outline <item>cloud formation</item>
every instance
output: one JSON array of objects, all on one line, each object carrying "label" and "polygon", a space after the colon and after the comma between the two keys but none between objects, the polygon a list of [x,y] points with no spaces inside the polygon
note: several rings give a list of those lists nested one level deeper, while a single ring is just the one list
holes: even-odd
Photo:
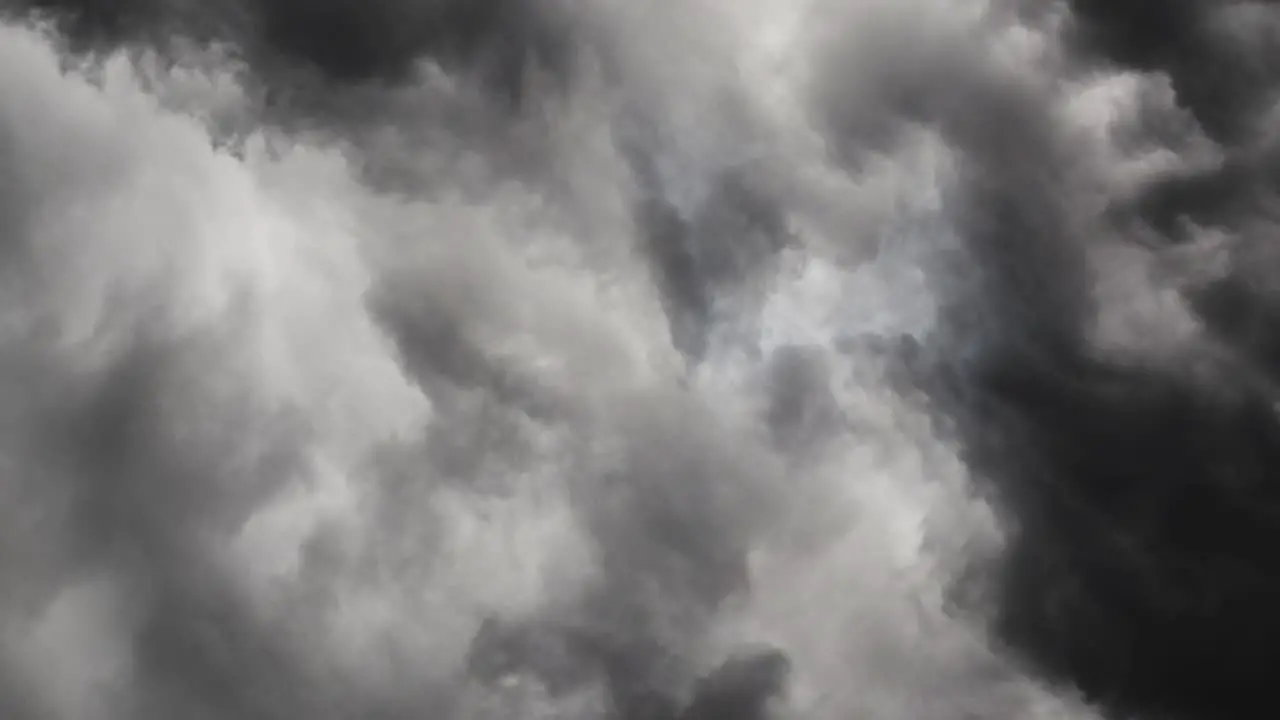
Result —
[{"label": "cloud formation", "polygon": [[1224,718],[1265,702],[1276,634],[1271,474],[1276,466],[1272,260],[1276,8],[1271,3],[780,0],[665,2],[347,2],[13,1],[0,3],[0,392],[0,714],[20,720],[192,718],[607,718],[657,720],[905,718]]}]

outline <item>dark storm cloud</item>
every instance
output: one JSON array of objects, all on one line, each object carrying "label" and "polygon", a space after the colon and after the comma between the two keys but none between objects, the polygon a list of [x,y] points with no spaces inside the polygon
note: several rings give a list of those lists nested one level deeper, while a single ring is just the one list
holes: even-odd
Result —
[{"label": "dark storm cloud", "polygon": [[[1144,72],[1159,73],[1168,78],[1179,108],[1187,111],[1196,129],[1221,146],[1222,159],[1205,167],[1191,167],[1160,178],[1142,192],[1134,209],[1163,233],[1177,240],[1185,236],[1178,223],[1186,220],[1202,225],[1233,227],[1273,205],[1277,178],[1275,140],[1271,129],[1280,83],[1280,44],[1275,33],[1276,7],[1267,2],[1095,2],[1084,0],[1070,3],[1073,15],[1065,30],[1065,40],[1093,67],[1112,65]],[[1152,124],[1140,136],[1154,145],[1177,146],[1177,140]],[[1165,118],[1165,130],[1169,129],[1167,112],[1154,114]]]},{"label": "dark storm cloud", "polygon": [[1261,130],[1262,115],[1269,110],[1280,75],[1276,62],[1280,49],[1273,34],[1270,2],[1183,0],[1156,2],[1145,0],[1072,0],[1068,41],[1094,59],[1113,62],[1133,69],[1166,73],[1183,107],[1188,108],[1211,138],[1233,145]]},{"label": "dark storm cloud", "polygon": [[1086,361],[1041,364],[1011,362],[989,376],[994,403],[984,413],[1005,438],[979,465],[995,466],[1020,527],[1005,576],[1004,630],[1012,642],[1120,712],[1172,713],[1174,717],[1204,718],[1243,712],[1270,692],[1257,670],[1272,663],[1275,631],[1276,563],[1269,538],[1275,531],[1273,486],[1280,432],[1267,396],[1241,388],[1205,393],[1182,380]]},{"label": "dark storm cloud", "polygon": [[[956,178],[946,206],[986,282],[984,292],[998,295],[985,310],[1001,315],[987,324],[997,332],[1006,327],[1043,334],[1043,343],[1075,332],[1073,326],[1088,310],[1088,285],[1082,253],[1092,211],[1085,197],[1096,170],[1054,108],[1054,64],[1041,60],[1042,67],[1027,67],[999,57],[980,27],[956,32],[924,23],[914,28],[906,12],[874,16],[855,31],[868,39],[865,46],[835,51],[825,84],[827,115],[834,136],[855,167],[867,160],[859,154],[885,146],[876,124],[885,123],[900,135],[922,127],[934,131],[955,156]],[[994,12],[982,21],[992,34],[1008,28],[1008,18]]]},{"label": "dark storm cloud", "polygon": [[[1274,552],[1280,437],[1272,385],[1263,378],[1274,373],[1275,298],[1265,243],[1274,232],[1275,162],[1266,125],[1275,97],[1274,35],[1277,8],[1264,4],[1168,2],[1073,2],[1064,35],[1074,72],[1109,65],[1168,75],[1179,104],[1223,153],[1223,162],[1158,176],[1138,191],[1138,225],[1100,206],[1085,190],[1105,172],[1051,114],[1051,86],[994,68],[977,48],[934,43],[932,60],[910,43],[899,63],[850,62],[832,75],[851,95],[827,106],[836,137],[858,151],[889,147],[907,127],[885,118],[906,118],[936,130],[958,154],[959,181],[950,205],[982,289],[948,309],[949,339],[966,338],[980,346],[977,363],[958,367],[963,377],[934,397],[957,420],[973,469],[992,478],[1014,534],[996,580],[1001,591],[997,633],[1058,680],[1079,687],[1116,717],[1205,718],[1242,715],[1272,694],[1265,670],[1277,661],[1280,556]],[[1085,253],[1100,243],[1149,243],[1150,228],[1176,243],[1189,237],[1176,223],[1188,220],[1230,235],[1227,275],[1184,294],[1210,336],[1227,347],[1208,383],[1171,367],[1107,358],[1087,339],[1090,317],[1118,309],[1097,304]],[[1190,132],[1184,123],[1172,136],[1149,124],[1142,141],[1167,148]],[[899,49],[907,30],[885,33]],[[1232,13],[1249,14],[1253,28]]]},{"label": "dark storm cloud", "polygon": [[76,50],[106,50],[135,42],[163,47],[177,38],[230,43],[260,71],[279,71],[281,63],[316,71],[326,79],[341,84],[370,82],[394,84],[410,80],[417,62],[433,59],[449,69],[470,73],[497,92],[513,99],[519,97],[528,69],[563,70],[564,39],[553,30],[546,3],[509,0],[403,2],[399,0],[324,0],[320,2],[238,0],[228,3],[207,4],[180,0],[133,0],[107,3],[94,0],[7,0],[11,13],[36,13],[53,19]]}]

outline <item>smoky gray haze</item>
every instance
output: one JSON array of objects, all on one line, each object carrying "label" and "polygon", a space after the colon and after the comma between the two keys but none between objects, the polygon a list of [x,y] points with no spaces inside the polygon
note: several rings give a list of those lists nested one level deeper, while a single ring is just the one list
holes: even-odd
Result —
[{"label": "smoky gray haze", "polygon": [[1280,659],[1280,11],[1280,2],[1186,0],[0,0],[0,720],[1225,720],[1266,716]]}]

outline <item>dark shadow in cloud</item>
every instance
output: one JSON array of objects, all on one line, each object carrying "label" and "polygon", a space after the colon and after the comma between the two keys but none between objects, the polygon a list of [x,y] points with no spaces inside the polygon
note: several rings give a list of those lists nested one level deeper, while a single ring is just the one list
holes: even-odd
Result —
[{"label": "dark shadow in cloud", "polygon": [[709,183],[709,191],[693,207],[682,211],[673,195],[680,190],[666,186],[653,163],[661,150],[629,138],[622,143],[640,188],[634,211],[642,252],[648,262],[661,295],[674,346],[687,357],[699,361],[706,353],[717,299],[728,296],[757,279],[765,266],[790,243],[780,202],[759,185],[750,165],[706,170],[708,177],[695,177],[693,181]]},{"label": "dark shadow in cloud", "polygon": [[643,193],[637,204],[636,215],[642,246],[660,292],[674,347],[689,358],[701,358],[706,352],[712,300],[712,288],[702,272],[695,251],[691,229],[675,208],[655,191]]},{"label": "dark shadow in cloud", "polygon": [[662,647],[642,645],[589,627],[564,626],[548,621],[508,623],[490,618],[486,620],[473,640],[468,657],[469,672],[480,682],[490,685],[512,676],[535,680],[543,685],[554,698],[593,683],[601,683],[608,693],[609,701],[619,720],[677,720],[680,702],[655,674],[664,662]]},{"label": "dark shadow in cloud", "polygon": [[433,59],[449,72],[464,74],[502,100],[519,103],[531,72],[559,78],[570,70],[570,46],[550,3],[513,0],[237,0],[209,4],[187,0],[3,0],[0,10],[11,16],[18,14],[51,18],[75,52],[84,53],[137,45],[166,50],[175,38],[230,44],[268,86],[280,84],[282,90],[297,91],[298,71],[309,72],[336,86],[366,84],[395,85],[412,81],[418,62]]},{"label": "dark shadow in cloud", "polygon": [[[52,441],[45,450],[82,486],[75,489],[77,546],[87,555],[101,552],[129,562],[180,564],[199,559],[207,542],[232,535],[254,509],[280,490],[300,461],[298,451],[304,444],[298,418],[277,417],[265,424],[250,426],[217,422],[230,420],[239,412],[249,413],[252,405],[202,408],[208,425],[201,424],[198,443],[173,417],[184,408],[184,388],[199,385],[203,371],[199,355],[204,339],[193,339],[183,347],[139,338],[136,346],[109,367],[90,393],[80,398],[69,392],[70,401],[41,436]],[[244,446],[239,433],[253,429],[262,452],[236,455],[227,450]],[[232,482],[238,463],[249,463],[255,473],[252,482]]]},{"label": "dark shadow in cloud", "polygon": [[[1280,533],[1280,430],[1270,389],[1250,367],[1273,353],[1264,324],[1274,303],[1232,277],[1192,299],[1211,330],[1226,342],[1239,369],[1212,384],[1162,370],[1099,360],[1081,335],[1092,308],[1078,249],[1093,220],[1070,201],[1069,189],[1047,178],[1070,174],[1069,149],[1005,92],[977,93],[984,123],[953,125],[947,136],[963,150],[966,168],[957,206],[962,231],[984,278],[982,297],[967,309],[994,325],[956,411],[970,464],[993,483],[1014,535],[999,578],[998,635],[1052,677],[1079,688],[1113,717],[1201,719],[1244,716],[1274,693],[1266,670],[1279,660],[1280,554],[1273,550]],[[1227,142],[1249,133],[1270,81],[1209,34],[1204,3],[1076,3],[1081,43],[1119,63],[1170,72],[1178,96],[1211,136]],[[1244,227],[1265,202],[1270,172],[1257,159],[1240,156],[1215,172],[1159,182],[1145,198],[1148,218],[1163,230],[1175,216],[1216,220],[1228,227]],[[1003,151],[988,130],[1011,140]],[[982,328],[981,319],[950,319]]]},{"label": "dark shadow in cloud", "polygon": [[1091,310],[1080,226],[1074,213],[1067,181],[1073,174],[1070,145],[1064,142],[1043,109],[1042,100],[983,82],[970,95],[983,112],[968,113],[943,122],[943,134],[963,152],[957,190],[949,202],[957,228],[975,259],[984,295],[981,318],[971,323],[974,329],[984,328],[990,342],[1034,349],[1036,353],[1058,354],[1077,344],[1080,320]]},{"label": "dark shadow in cloud", "polygon": [[784,347],[774,352],[769,364],[768,391],[768,403],[765,420],[775,446],[787,457],[796,458],[808,457],[813,449],[820,448],[823,442],[830,439],[841,426],[843,418],[839,405],[831,390],[830,371],[819,354],[799,347]]},{"label": "dark shadow in cloud", "polygon": [[487,357],[483,350],[467,336],[465,319],[426,300],[415,301],[411,294],[381,293],[372,301],[371,307],[381,326],[389,331],[408,372],[428,394],[436,394],[441,387],[450,386],[460,389],[486,391],[501,406],[519,410],[535,418],[551,420],[557,413],[552,401],[531,382],[524,379],[500,362]]},{"label": "dark shadow in cloud", "polygon": [[467,72],[503,96],[517,99],[532,65],[545,70],[565,70],[563,38],[554,38],[542,9],[544,3],[507,0],[408,2],[401,0],[321,0],[279,0],[261,3],[257,9],[264,43],[284,55],[314,66],[325,76],[339,82],[408,80],[415,63],[422,58],[432,58],[448,69]]},{"label": "dark shadow in cloud", "polygon": [[1227,24],[1227,13],[1250,3],[1206,0],[1071,0],[1073,44],[1090,54],[1137,70],[1167,72],[1180,105],[1189,109],[1212,138],[1232,145],[1256,131],[1259,112],[1276,99],[1272,93],[1280,76],[1280,67],[1275,63],[1277,47],[1249,48]]},{"label": "dark shadow in cloud", "polygon": [[[218,447],[218,433],[203,432],[199,446],[186,446],[164,409],[182,401],[176,390],[200,372],[195,358],[168,346],[144,342],[113,365],[85,398],[74,398],[42,436],[55,440],[45,451],[64,466],[69,484],[61,489],[72,500],[70,553],[87,567],[100,564],[119,571],[138,621],[133,647],[136,705],[129,714],[136,718],[205,717],[284,718],[302,714],[324,718],[315,690],[296,676],[307,664],[285,643],[286,635],[255,618],[246,599],[235,596],[210,549],[234,532],[252,510],[285,481],[298,444],[282,436],[279,444],[267,442],[280,457],[262,457],[254,476],[262,481],[236,489],[227,481],[230,458]],[[229,434],[222,438],[230,448],[238,444],[231,427],[218,424]]]},{"label": "dark shadow in cloud", "polygon": [[[327,590],[301,592],[287,599],[287,616],[254,600],[228,569],[227,547],[252,513],[297,476],[306,437],[298,418],[282,415],[257,416],[252,401],[231,397],[226,408],[206,395],[195,413],[183,391],[206,380],[200,338],[186,338],[184,343],[148,342],[143,339],[86,388],[68,387],[39,419],[37,453],[51,477],[39,490],[65,506],[61,573],[68,577],[98,569],[108,569],[128,609],[119,619],[128,647],[129,677],[119,712],[102,707],[102,717],[159,720],[163,718],[281,720],[290,718],[417,717],[424,706],[442,708],[454,695],[422,681],[410,688],[394,687],[373,693],[335,672],[327,657],[315,652],[324,637],[298,632],[307,616],[328,600]],[[327,570],[308,560],[299,571],[308,579]],[[48,713],[14,717],[54,717]]]},{"label": "dark shadow in cloud", "polygon": [[481,682],[494,683],[505,677],[526,675],[543,684],[553,696],[560,696],[596,679],[604,684],[617,720],[765,720],[771,701],[783,697],[790,672],[790,660],[777,649],[751,650],[732,655],[707,674],[697,679],[687,700],[679,697],[655,678],[665,660],[661,648],[618,642],[616,637],[578,627],[559,627],[548,624],[507,624],[490,618],[484,622],[473,642],[469,655],[470,673]]},{"label": "dark shadow in cloud", "polygon": [[244,601],[233,596],[211,579],[169,577],[155,579],[165,583],[148,600],[148,612],[134,640],[134,661],[142,673],[136,718],[184,717],[230,717],[275,720],[303,715],[320,718],[335,716],[337,698],[322,690],[318,678],[306,676],[304,659],[282,642],[282,633],[253,618]]},{"label": "dark shadow in cloud", "polygon": [[[1080,319],[1090,311],[1089,281],[1081,240],[1087,225],[1080,219],[1073,184],[1089,170],[1081,165],[1077,148],[1049,109],[1051,95],[1035,82],[993,66],[982,50],[953,37],[905,28],[903,18],[889,13],[887,18],[872,17],[857,33],[869,35],[868,43],[851,43],[828,55],[828,68],[821,77],[818,113],[841,160],[856,174],[868,159],[904,141],[911,127],[933,129],[956,156],[957,182],[945,201],[945,211],[963,240],[977,278],[964,285],[981,287],[980,308],[967,316],[953,315],[948,322],[966,324],[965,333],[947,336],[949,341],[973,345],[989,342],[1034,346],[1047,353],[1077,344]],[[885,136],[885,127],[895,129],[897,136]]]},{"label": "dark shadow in cloud", "polygon": [[1133,210],[1164,237],[1175,240],[1184,239],[1187,222],[1210,227],[1227,227],[1261,210],[1265,198],[1258,195],[1269,183],[1269,169],[1252,158],[1230,157],[1223,164],[1211,168],[1172,173],[1151,183],[1138,199]]},{"label": "dark shadow in cloud", "polygon": [[1232,347],[1252,364],[1251,369],[1269,378],[1272,383],[1280,382],[1280,331],[1280,298],[1263,296],[1244,279],[1233,275],[1208,285],[1191,298],[1192,304],[1203,320],[1208,331],[1220,341]]},{"label": "dark shadow in cloud", "polygon": [[1057,676],[1078,686],[1120,716],[1198,718],[1242,716],[1273,692],[1266,670],[1279,660],[1280,621],[1273,609],[1280,598],[1280,556],[1273,549],[1280,526],[1280,489],[1274,482],[1280,466],[1280,426],[1267,396],[1243,387],[1219,394],[1136,368],[1108,367],[1083,359],[1004,357],[986,366],[980,378],[986,396],[969,430],[985,429],[988,442],[969,440],[976,466],[994,476],[1015,522],[1014,546],[1004,571],[1001,633]]},{"label": "dark shadow in cloud", "polygon": [[[1274,125],[1272,108],[1280,96],[1280,45],[1274,33],[1278,7],[1270,2],[1183,0],[1072,0],[1072,18],[1063,41],[1087,64],[1116,66],[1139,71],[1162,73],[1168,78],[1178,107],[1188,112],[1201,131],[1222,148],[1225,158],[1212,166],[1176,171],[1148,185],[1130,209],[1172,241],[1186,238],[1181,222],[1238,229],[1238,222],[1275,205],[1275,193],[1280,176],[1280,162],[1271,133]],[[1141,134],[1156,145],[1179,151],[1178,141],[1167,134],[1186,135],[1186,128],[1171,128],[1166,125],[1146,124]]]},{"label": "dark shadow in cloud", "polygon": [[[56,28],[64,34],[73,50],[84,51],[134,42],[163,40],[162,34],[169,29],[166,25],[176,19],[175,12],[181,5],[163,0],[7,0],[0,6],[8,16],[26,15],[53,20]],[[196,28],[188,27],[187,32]]]},{"label": "dark shadow in cloud", "polygon": [[679,716],[680,720],[764,720],[769,716],[769,701],[784,696],[791,667],[790,660],[780,651],[768,649],[733,656],[696,683],[691,701]]},{"label": "dark shadow in cloud", "polygon": [[[1270,671],[1280,660],[1280,552],[1280,429],[1274,394],[1258,369],[1274,366],[1275,303],[1265,281],[1243,276],[1250,261],[1238,260],[1227,279],[1189,298],[1226,349],[1226,368],[1211,380],[1098,358],[1084,335],[1095,309],[1084,249],[1094,236],[1113,231],[1080,196],[1076,180],[1090,177],[1074,142],[1057,124],[1041,91],[984,66],[980,53],[936,43],[930,61],[833,64],[826,118],[852,169],[859,167],[867,147],[885,146],[884,117],[935,128],[957,156],[958,182],[947,206],[973,263],[976,291],[951,298],[942,315],[941,346],[925,354],[935,363],[923,383],[956,431],[974,475],[986,479],[1011,532],[1009,548],[994,575],[995,635],[1032,666],[1065,686],[1078,688],[1110,717],[1191,720],[1246,716],[1275,695]],[[1243,53],[1214,23],[1220,4],[1180,2],[1079,2],[1068,42],[1088,60],[1170,73],[1179,100],[1212,138],[1227,144],[1229,161],[1222,167],[1157,183],[1142,199],[1142,218],[1163,229],[1184,218],[1214,221],[1229,229],[1256,226],[1271,202],[1272,160],[1247,151],[1270,96],[1276,64]],[[885,45],[902,41],[902,29],[885,33]],[[958,359],[958,342],[978,349]]]}]

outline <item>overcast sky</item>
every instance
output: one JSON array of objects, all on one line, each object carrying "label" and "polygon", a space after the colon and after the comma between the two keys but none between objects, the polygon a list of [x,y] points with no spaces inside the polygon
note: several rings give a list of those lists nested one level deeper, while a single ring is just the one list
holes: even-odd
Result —
[{"label": "overcast sky", "polygon": [[1274,132],[1280,73],[1280,5],[1237,0],[251,0],[0,0],[0,717],[15,720],[599,720],[1125,720],[1250,718],[1269,705],[1280,650],[1279,319],[1280,140]]}]

